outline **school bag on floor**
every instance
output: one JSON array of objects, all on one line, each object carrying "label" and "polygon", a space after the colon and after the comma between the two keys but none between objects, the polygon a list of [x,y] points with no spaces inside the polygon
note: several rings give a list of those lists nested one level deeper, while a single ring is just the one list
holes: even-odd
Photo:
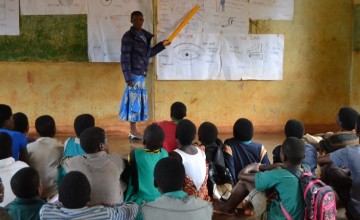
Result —
[{"label": "school bag on floor", "polygon": [[[304,219],[307,220],[336,220],[337,209],[336,208],[336,199],[334,190],[328,185],[327,185],[318,178],[311,173],[310,168],[306,165],[301,165],[305,172],[303,173],[300,171],[293,172],[289,170],[292,173],[299,178],[300,184],[302,191],[305,204]],[[285,209],[281,203],[280,203],[282,211],[288,220],[292,219]]]}]

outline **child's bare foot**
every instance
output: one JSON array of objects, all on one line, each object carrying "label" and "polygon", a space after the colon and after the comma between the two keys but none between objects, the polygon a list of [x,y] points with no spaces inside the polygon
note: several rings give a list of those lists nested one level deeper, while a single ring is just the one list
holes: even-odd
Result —
[{"label": "child's bare foot", "polygon": [[226,215],[228,215],[232,216],[237,214],[236,210],[232,210],[232,211],[227,209],[225,202],[223,202],[219,200],[214,199],[213,202],[213,212],[216,213]]}]

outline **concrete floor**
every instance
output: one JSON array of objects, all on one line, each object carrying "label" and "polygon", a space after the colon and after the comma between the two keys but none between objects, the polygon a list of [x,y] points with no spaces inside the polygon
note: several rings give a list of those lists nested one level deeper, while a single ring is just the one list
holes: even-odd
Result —
[{"label": "concrete floor", "polygon": [[[126,157],[129,152],[135,148],[142,148],[143,146],[141,141],[136,141],[130,142],[127,135],[117,135],[115,136],[111,135],[108,136],[110,148],[110,152],[116,152]],[[255,134],[253,141],[262,143],[267,150],[270,161],[272,162],[272,151],[274,147],[282,143],[284,139],[284,134]],[[240,212],[235,216],[230,216],[218,214],[214,214],[213,217],[214,220],[247,220],[256,219],[253,217],[247,217],[242,214],[240,209]],[[338,215],[337,219],[341,220],[346,219],[344,213],[345,212],[343,208],[339,208],[338,211]],[[219,136],[222,140],[232,137],[232,134],[228,133],[220,133]],[[63,142],[68,136],[58,136],[57,138]]]}]

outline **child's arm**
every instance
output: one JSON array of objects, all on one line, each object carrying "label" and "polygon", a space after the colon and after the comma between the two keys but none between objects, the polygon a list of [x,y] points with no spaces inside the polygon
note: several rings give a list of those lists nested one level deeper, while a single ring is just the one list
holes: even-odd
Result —
[{"label": "child's arm", "polygon": [[284,164],[282,163],[273,163],[275,164],[264,165],[260,165],[259,167],[259,171],[264,171],[268,170],[277,169],[284,168]]},{"label": "child's arm", "polygon": [[256,182],[255,181],[255,173],[260,171],[259,170],[260,163],[252,163],[243,168],[238,175],[238,179],[241,180],[246,181],[252,183]]}]

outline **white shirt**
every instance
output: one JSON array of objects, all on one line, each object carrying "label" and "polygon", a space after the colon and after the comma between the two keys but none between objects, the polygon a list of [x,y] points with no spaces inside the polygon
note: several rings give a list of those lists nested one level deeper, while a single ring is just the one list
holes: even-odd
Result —
[{"label": "white shirt", "polygon": [[201,187],[206,177],[206,157],[205,152],[204,152],[197,148],[197,152],[198,151],[195,155],[191,155],[186,153],[185,152],[178,149],[173,150],[178,153],[182,158],[182,162],[185,168],[186,175],[192,180],[198,191]]},{"label": "white shirt", "polygon": [[21,161],[15,161],[14,157],[10,157],[5,159],[0,160],[0,176],[2,180],[4,188],[4,199],[2,203],[0,203],[0,206],[4,207],[15,199],[16,196],[14,194],[11,188],[10,181],[14,174],[19,170],[23,168],[28,166],[27,164]]}]

